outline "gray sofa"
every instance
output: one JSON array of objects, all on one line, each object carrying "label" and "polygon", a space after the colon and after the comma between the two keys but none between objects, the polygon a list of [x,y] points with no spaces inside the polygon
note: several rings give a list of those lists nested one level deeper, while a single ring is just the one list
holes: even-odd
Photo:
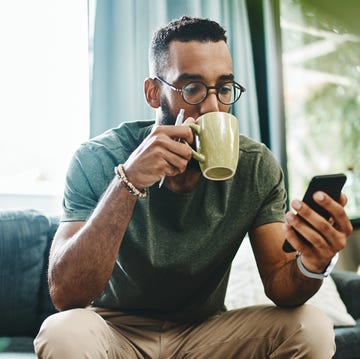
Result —
[{"label": "gray sofa", "polygon": [[[12,211],[0,211],[0,359],[11,358],[36,358],[33,350],[32,341],[45,317],[56,311],[49,297],[47,282],[47,261],[50,245],[58,224],[58,218],[47,215],[34,210]],[[335,328],[337,352],[334,358],[339,359],[360,359],[360,276],[352,272],[336,272],[331,275],[336,283],[339,292],[349,312],[357,321],[357,325],[353,327],[347,327]]]}]

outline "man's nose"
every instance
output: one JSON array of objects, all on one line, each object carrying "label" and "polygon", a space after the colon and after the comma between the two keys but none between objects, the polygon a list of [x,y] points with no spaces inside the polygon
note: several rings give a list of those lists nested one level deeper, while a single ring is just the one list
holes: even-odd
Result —
[{"label": "man's nose", "polygon": [[219,102],[216,94],[216,90],[214,89],[210,89],[206,98],[200,105],[201,105],[200,110],[201,114],[207,113],[210,112],[218,112],[219,110]]}]

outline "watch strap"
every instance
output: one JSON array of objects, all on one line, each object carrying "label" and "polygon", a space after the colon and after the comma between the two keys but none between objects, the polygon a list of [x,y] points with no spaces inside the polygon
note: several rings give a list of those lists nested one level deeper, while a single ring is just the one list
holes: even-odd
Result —
[{"label": "watch strap", "polygon": [[302,273],[303,274],[307,277],[315,279],[319,279],[321,280],[327,277],[331,273],[335,266],[338,260],[339,254],[340,253],[336,253],[334,257],[333,257],[323,273],[316,273],[312,272],[307,269],[306,269],[301,260],[301,253],[297,251],[296,258],[296,262],[299,269]]}]

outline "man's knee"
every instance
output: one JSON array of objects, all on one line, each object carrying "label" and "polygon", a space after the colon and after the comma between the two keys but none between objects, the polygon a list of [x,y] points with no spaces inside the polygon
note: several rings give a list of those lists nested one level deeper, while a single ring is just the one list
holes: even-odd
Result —
[{"label": "man's knee", "polygon": [[47,318],[43,323],[37,336],[34,341],[34,348],[40,359],[49,357],[49,353],[55,353],[50,357],[59,358],[65,355],[69,358],[76,355],[80,355],[80,351],[86,348],[99,353],[107,351],[109,340],[109,336],[110,332],[105,321],[99,315],[92,311],[87,309],[74,309],[57,313]]},{"label": "man's knee", "polygon": [[39,336],[44,335],[49,338],[54,337],[58,340],[62,337],[61,341],[69,337],[74,339],[74,336],[83,335],[86,329],[93,327],[103,326],[105,322],[101,317],[91,310],[79,308],[65,311],[54,314],[47,318],[43,323],[40,329]]},{"label": "man's knee", "polygon": [[285,330],[289,330],[288,334],[291,333],[286,342],[293,346],[293,353],[298,352],[302,353],[302,358],[332,358],[335,352],[335,345],[333,325],[331,321],[317,308],[310,305],[304,305],[294,309],[289,316],[286,316],[286,309],[283,315]]}]

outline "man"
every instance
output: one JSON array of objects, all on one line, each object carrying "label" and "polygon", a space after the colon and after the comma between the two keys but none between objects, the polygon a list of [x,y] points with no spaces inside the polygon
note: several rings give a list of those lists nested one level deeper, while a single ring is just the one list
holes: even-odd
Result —
[{"label": "man", "polygon": [[[267,148],[241,135],[238,170],[232,179],[220,182],[206,180],[191,157],[192,132],[188,126],[173,126],[179,110],[184,108],[186,122],[194,122],[202,114],[213,111],[228,112],[231,104],[239,98],[244,88],[233,81],[232,62],[223,28],[209,20],[185,17],[170,23],[155,33],[150,49],[150,78],[145,80],[144,90],[147,103],[156,110],[156,122],[128,122],[82,145],[75,155],[68,173],[64,201],[64,214],[51,249],[49,269],[49,283],[53,302],[60,311],[45,321],[35,341],[36,352],[40,358],[264,358],[331,358],[334,353],[334,336],[331,324],[318,309],[302,304],[318,290],[323,281],[306,276],[300,269],[294,254],[287,254],[281,249],[286,238],[301,254],[301,264],[311,273],[322,274],[336,253],[344,247],[352,228],[343,208],[346,200],[343,195],[338,204],[322,192],[315,194],[316,201],[330,212],[334,225],[324,220],[300,201],[293,201],[292,206],[303,219],[288,212],[284,223],[285,194],[282,172]],[[248,231],[266,293],[278,306],[260,306],[225,312],[224,299],[231,262],[243,238]],[[294,234],[294,227],[312,243],[308,247]],[[230,100],[223,96],[224,86],[233,92]],[[160,189],[158,184],[164,175],[166,180]]]}]

